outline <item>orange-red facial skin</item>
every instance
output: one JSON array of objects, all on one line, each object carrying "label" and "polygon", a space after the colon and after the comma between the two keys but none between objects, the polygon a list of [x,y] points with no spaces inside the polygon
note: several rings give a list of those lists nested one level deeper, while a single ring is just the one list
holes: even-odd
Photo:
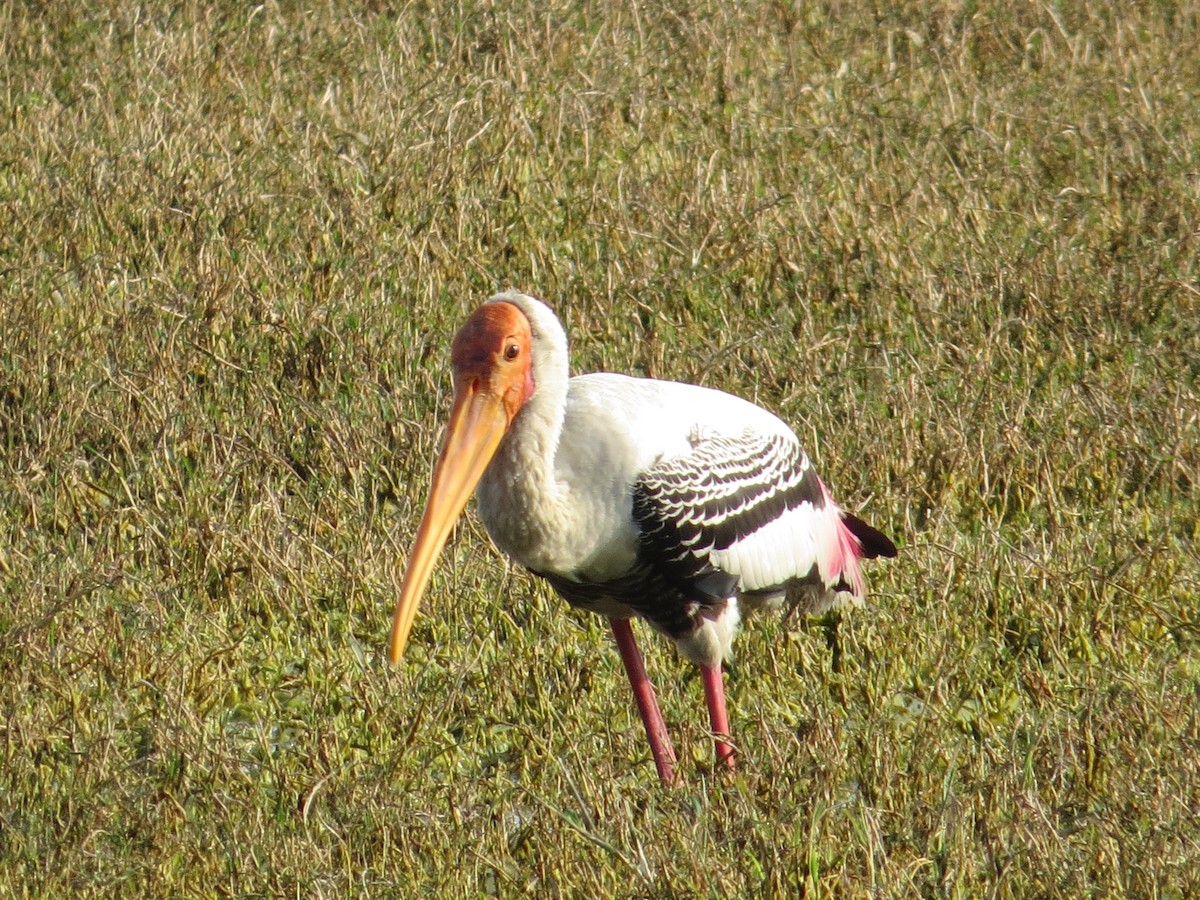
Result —
[{"label": "orange-red facial skin", "polygon": [[451,355],[456,396],[461,396],[473,380],[476,391],[490,393],[500,399],[510,424],[535,389],[532,365],[532,335],[528,319],[515,305],[497,300],[478,308],[461,327],[453,341]]}]

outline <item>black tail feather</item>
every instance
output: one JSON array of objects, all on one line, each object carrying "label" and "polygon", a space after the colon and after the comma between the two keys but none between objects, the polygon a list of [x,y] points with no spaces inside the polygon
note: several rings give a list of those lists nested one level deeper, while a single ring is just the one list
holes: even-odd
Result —
[{"label": "black tail feather", "polygon": [[848,529],[860,541],[864,558],[872,558],[881,557],[892,558],[897,555],[897,548],[890,538],[861,519],[842,510],[842,518]]}]

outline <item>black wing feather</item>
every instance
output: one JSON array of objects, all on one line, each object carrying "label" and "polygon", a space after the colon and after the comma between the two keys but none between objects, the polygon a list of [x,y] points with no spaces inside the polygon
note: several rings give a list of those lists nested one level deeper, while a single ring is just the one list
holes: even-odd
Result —
[{"label": "black wing feather", "polygon": [[879,557],[894,558],[897,554],[897,548],[892,540],[883,533],[856,516],[843,511],[842,516],[844,522],[847,527],[860,541],[864,558],[875,558]]},{"label": "black wing feather", "polygon": [[697,440],[691,454],[660,461],[641,476],[634,489],[633,514],[641,533],[640,558],[680,588],[711,596],[713,590],[722,590],[721,601],[731,595],[738,579],[713,567],[708,558],[713,551],[726,550],[779,517],[784,511],[807,503],[819,508],[826,503],[822,487],[806,455],[795,440],[779,434],[763,435],[748,432],[739,437],[713,437]]}]

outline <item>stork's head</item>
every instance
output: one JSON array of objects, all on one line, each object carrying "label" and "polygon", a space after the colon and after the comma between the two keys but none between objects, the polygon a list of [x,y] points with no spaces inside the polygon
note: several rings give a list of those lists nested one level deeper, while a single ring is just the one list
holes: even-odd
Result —
[{"label": "stork's head", "polygon": [[410,556],[395,612],[388,658],[395,664],[402,656],[419,603],[442,547],[513,420],[535,390],[531,320],[521,308],[499,295],[476,310],[458,331],[451,346],[455,398],[441,454],[435,467],[429,497]]},{"label": "stork's head", "polygon": [[457,332],[452,345],[451,358],[457,403],[466,393],[473,392],[498,400],[506,413],[508,425],[534,390],[532,359],[532,334],[529,320],[519,308],[509,302],[493,299],[477,309]]}]

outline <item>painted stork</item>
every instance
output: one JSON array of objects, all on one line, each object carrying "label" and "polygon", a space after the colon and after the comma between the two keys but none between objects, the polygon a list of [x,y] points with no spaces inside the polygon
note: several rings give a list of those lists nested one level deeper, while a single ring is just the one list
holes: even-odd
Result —
[{"label": "painted stork", "polygon": [[519,292],[494,295],[468,318],[451,345],[455,399],[443,446],[395,610],[389,653],[392,664],[401,660],[420,600],[440,551],[474,489],[486,531],[501,550],[549,583],[573,606],[607,616],[631,684],[661,780],[676,783],[674,751],[629,622],[637,616],[674,641],[682,654],[700,666],[718,764],[734,766],[721,672],[739,623],[739,609],[790,603],[809,613],[862,602],[865,591],[858,560],[897,553],[891,539],[835,504],[792,431],[776,416],[742,399],[700,386],[608,374],[568,377],[568,343],[562,324],[544,303]]}]

